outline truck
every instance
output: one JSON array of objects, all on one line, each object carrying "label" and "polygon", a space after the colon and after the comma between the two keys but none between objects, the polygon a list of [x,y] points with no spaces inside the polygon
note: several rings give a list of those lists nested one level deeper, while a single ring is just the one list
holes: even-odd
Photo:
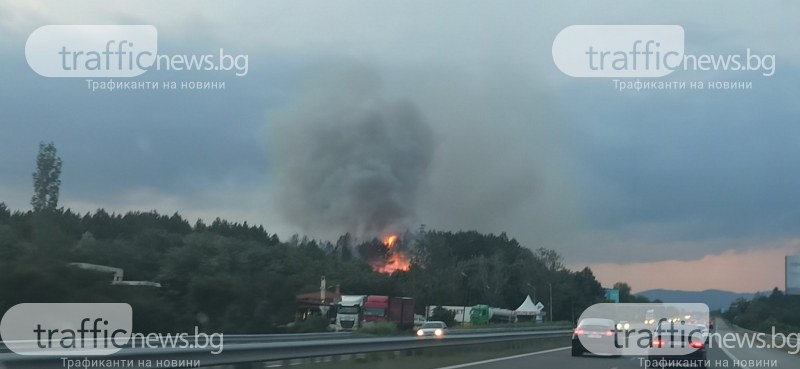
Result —
[{"label": "truck", "polygon": [[491,322],[496,322],[509,323],[514,321],[514,311],[506,309],[491,307],[487,305],[476,305],[471,307],[470,316],[470,322],[474,325],[480,325],[487,324]]},{"label": "truck", "polygon": [[370,295],[365,298],[363,319],[365,323],[380,322],[390,322],[395,323],[401,329],[411,329],[414,325],[414,299],[410,297],[395,297],[376,295]]},{"label": "truck", "polygon": [[342,295],[340,301],[337,305],[337,311],[335,323],[335,331],[347,331],[356,330],[360,328],[363,315],[363,307],[366,296],[362,295]]}]

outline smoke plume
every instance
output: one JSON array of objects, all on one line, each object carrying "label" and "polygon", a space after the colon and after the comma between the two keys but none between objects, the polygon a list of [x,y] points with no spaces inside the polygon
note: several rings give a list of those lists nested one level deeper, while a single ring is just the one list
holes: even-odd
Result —
[{"label": "smoke plume", "polygon": [[409,101],[394,101],[382,97],[380,81],[374,72],[366,68],[352,68],[314,77],[296,102],[270,121],[271,172],[277,187],[277,203],[287,220],[313,235],[330,235],[348,232],[363,237],[373,237],[413,225],[418,194],[427,179],[435,145],[432,131],[417,107]]}]

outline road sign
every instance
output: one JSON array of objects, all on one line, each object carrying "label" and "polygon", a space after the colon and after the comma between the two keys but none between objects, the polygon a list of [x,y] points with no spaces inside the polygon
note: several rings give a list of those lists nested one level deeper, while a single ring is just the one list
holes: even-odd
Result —
[{"label": "road sign", "polygon": [[544,305],[540,302],[536,302],[538,303],[535,305],[538,311],[542,311],[544,309]]},{"label": "road sign", "polygon": [[617,289],[607,289],[605,292],[605,299],[610,302],[619,303],[619,290]]},{"label": "road sign", "polygon": [[785,265],[785,293],[788,295],[800,295],[800,256],[795,255],[793,256],[786,256],[785,259],[786,264]]}]

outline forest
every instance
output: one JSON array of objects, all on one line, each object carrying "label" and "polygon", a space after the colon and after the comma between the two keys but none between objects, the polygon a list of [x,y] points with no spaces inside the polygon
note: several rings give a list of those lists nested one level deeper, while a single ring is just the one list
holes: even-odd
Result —
[{"label": "forest", "polygon": [[[586,307],[603,300],[604,290],[588,267],[576,272],[565,268],[562,258],[555,250],[524,245],[505,234],[483,234],[473,230],[452,232],[421,227],[390,237],[391,242],[376,238],[360,239],[346,232],[334,242],[294,235],[283,240],[263,226],[231,222],[217,218],[207,225],[202,219],[191,222],[179,214],[166,215],[153,211],[132,211],[121,214],[98,210],[81,214],[58,206],[61,162],[54,145],[41,143],[33,180],[32,210],[12,210],[0,201],[0,312],[20,303],[49,302],[126,302],[133,306],[135,331],[186,332],[196,326],[207,331],[230,333],[273,333],[286,331],[296,321],[296,294],[318,291],[323,275],[329,287],[338,285],[342,294],[371,294],[415,297],[415,312],[422,314],[426,305],[464,305],[485,304],[514,310],[529,294],[548,304],[552,289],[553,320],[575,320]],[[123,281],[146,281],[151,285],[113,284],[110,272],[76,267],[76,263],[123,269]],[[623,301],[631,298],[627,284],[619,284]]]},{"label": "forest", "polygon": [[[4,311],[21,302],[128,302],[133,306],[135,329],[155,331],[183,331],[196,325],[214,331],[238,333],[262,333],[279,332],[294,319],[296,293],[319,291],[320,276],[326,276],[329,287],[338,284],[343,294],[377,294],[413,296],[420,314],[425,305],[454,305],[483,303],[513,309],[536,290],[541,301],[548,292],[548,282],[553,286],[554,320],[571,320],[588,306],[603,299],[603,289],[588,268],[576,272],[566,269],[556,251],[541,248],[533,252],[506,235],[481,234],[475,231],[452,232],[421,229],[401,234],[394,249],[387,249],[379,239],[360,241],[346,233],[335,242],[319,241],[295,235],[284,241],[263,227],[217,219],[209,224],[199,220],[192,224],[178,214],[162,215],[154,211],[110,214],[101,209],[92,213],[78,214],[67,209],[28,211],[12,211],[0,202],[0,308]],[[162,287],[112,285],[110,274],[69,266],[76,261],[124,269],[124,280],[158,282]],[[375,265],[391,258],[393,253],[408,255],[408,269],[389,273],[376,271]]]}]

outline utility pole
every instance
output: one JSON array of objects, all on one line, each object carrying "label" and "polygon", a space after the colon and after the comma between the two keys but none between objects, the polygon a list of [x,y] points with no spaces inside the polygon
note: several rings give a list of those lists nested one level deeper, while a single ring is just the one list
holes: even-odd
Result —
[{"label": "utility pole", "polygon": [[552,295],[553,297],[552,287],[552,283],[548,283],[550,295],[549,298],[549,312],[551,323],[553,322],[553,302]]},{"label": "utility pole", "polygon": [[533,302],[536,303],[538,302],[536,296],[536,287],[532,285],[530,284],[532,283],[526,283],[528,287],[531,287],[533,291]]},{"label": "utility pole", "polygon": [[326,283],[326,278],[323,274],[321,277],[320,288],[320,305],[324,305],[326,298],[326,288],[327,290]]},{"label": "utility pole", "polygon": [[469,295],[468,280],[468,276],[463,270],[461,273],[464,279],[465,295],[466,296],[463,308],[462,315],[462,327],[466,327],[466,319],[467,313],[466,314],[467,307],[468,302],[469,304]]}]

